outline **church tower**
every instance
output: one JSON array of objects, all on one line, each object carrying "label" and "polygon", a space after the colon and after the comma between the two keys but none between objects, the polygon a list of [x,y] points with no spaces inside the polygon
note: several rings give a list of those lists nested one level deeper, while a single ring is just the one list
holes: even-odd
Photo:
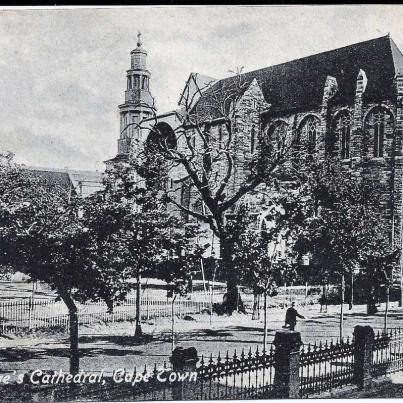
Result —
[{"label": "church tower", "polygon": [[124,104],[119,105],[120,119],[120,137],[118,141],[118,153],[117,157],[127,157],[129,153],[130,148],[133,141],[141,141],[141,131],[139,125],[143,119],[150,117],[152,113],[152,109],[155,108],[154,101],[150,93],[149,86],[151,73],[147,70],[146,58],[147,60],[147,51],[142,47],[141,34],[139,31],[138,36],[137,47],[131,51],[131,65],[129,70],[127,70],[127,88],[125,92],[125,100]]}]

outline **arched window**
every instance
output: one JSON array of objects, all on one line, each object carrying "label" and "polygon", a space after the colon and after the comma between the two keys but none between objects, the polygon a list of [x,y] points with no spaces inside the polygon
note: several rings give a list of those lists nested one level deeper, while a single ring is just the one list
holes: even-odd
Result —
[{"label": "arched window", "polygon": [[288,128],[288,124],[283,121],[277,121],[271,126],[270,127],[267,132],[267,140],[266,138],[267,143],[271,145],[273,150],[277,151],[281,151],[280,150],[285,141],[287,134]]},{"label": "arched window", "polygon": [[302,143],[307,147],[309,152],[314,152],[316,148],[317,136],[318,128],[319,124],[319,120],[317,117],[310,115],[303,120],[300,126],[299,131],[299,138]]},{"label": "arched window", "polygon": [[351,118],[349,113],[346,111],[339,114],[336,118],[334,122],[333,135],[334,133],[335,139],[339,143],[340,156],[341,159],[346,159],[350,158],[350,153],[351,131]]},{"label": "arched window", "polygon": [[386,136],[391,136],[393,133],[393,117],[391,113],[384,108],[378,107],[371,111],[369,115],[366,117],[365,126],[366,131],[368,131],[373,144],[373,157],[383,157],[385,154],[384,146],[386,138]]},{"label": "arched window", "polygon": [[165,150],[168,149],[176,149],[177,143],[176,136],[174,131],[168,123],[164,122],[159,122],[154,127],[149,134],[146,141],[146,144],[149,149],[152,149],[154,147]]}]

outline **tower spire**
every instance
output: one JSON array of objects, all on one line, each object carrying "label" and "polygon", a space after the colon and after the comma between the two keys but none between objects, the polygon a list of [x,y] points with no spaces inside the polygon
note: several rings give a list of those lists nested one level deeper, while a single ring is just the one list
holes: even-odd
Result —
[{"label": "tower spire", "polygon": [[142,33],[139,31],[138,30],[137,36],[138,40],[137,41],[137,47],[141,47],[142,43],[141,41],[141,37]]}]

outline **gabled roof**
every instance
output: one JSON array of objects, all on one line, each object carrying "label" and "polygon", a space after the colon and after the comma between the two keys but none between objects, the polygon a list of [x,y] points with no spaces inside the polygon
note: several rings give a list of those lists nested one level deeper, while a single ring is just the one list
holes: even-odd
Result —
[{"label": "gabled roof", "polygon": [[93,171],[82,171],[63,169],[36,167],[27,166],[26,169],[34,176],[44,181],[45,184],[50,187],[58,186],[68,191],[72,191],[77,195],[85,197],[90,194],[102,189],[102,173]]},{"label": "gabled roof", "polygon": [[[364,70],[368,78],[368,82],[364,96],[365,101],[380,101],[392,98],[395,93],[393,83],[396,74],[403,71],[403,55],[391,38],[387,35],[379,38],[366,41],[291,61],[242,74],[242,78],[249,84],[255,77],[261,87],[266,102],[272,105],[270,109],[271,113],[289,111],[308,111],[321,105],[324,87],[327,76],[332,76],[337,79],[338,89],[335,100],[345,103],[351,103],[355,100],[356,80],[360,69]],[[210,103],[209,98],[212,92],[228,86],[235,77],[231,77],[219,81],[209,90],[204,93],[197,108],[206,111]],[[210,113],[210,118],[218,117]]]},{"label": "gabled roof", "polygon": [[194,105],[196,101],[197,101],[204,91],[208,89],[216,80],[216,79],[208,76],[197,73],[191,73],[189,76],[184,88],[181,93],[178,103],[179,106],[186,106],[186,104]]}]

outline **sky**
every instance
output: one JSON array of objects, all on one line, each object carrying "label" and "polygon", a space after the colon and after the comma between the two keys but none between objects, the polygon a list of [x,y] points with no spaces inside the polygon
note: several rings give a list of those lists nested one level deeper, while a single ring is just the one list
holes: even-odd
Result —
[{"label": "sky", "polygon": [[151,73],[150,89],[157,102],[158,111],[162,112],[174,109],[187,78],[192,71],[216,78],[227,77],[240,66],[249,71],[385,35],[389,33],[398,46],[403,50],[403,5],[365,6],[301,6],[156,6],[152,7],[20,9],[0,8],[0,151],[13,151],[17,162],[35,166],[103,171],[103,161],[116,155],[119,132],[118,105],[123,103],[126,84],[126,71],[130,66],[130,52],[136,45],[138,31],[142,32],[143,47],[148,51],[148,68]]}]

